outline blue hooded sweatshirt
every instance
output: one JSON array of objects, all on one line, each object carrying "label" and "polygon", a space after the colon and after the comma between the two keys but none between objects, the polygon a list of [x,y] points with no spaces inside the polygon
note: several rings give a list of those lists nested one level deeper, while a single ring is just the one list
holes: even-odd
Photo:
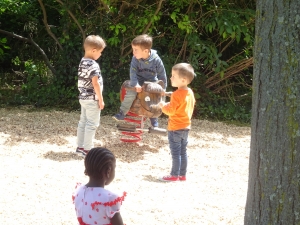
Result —
[{"label": "blue hooded sweatshirt", "polygon": [[130,85],[132,86],[136,86],[138,82],[141,87],[145,81],[149,81],[153,82],[154,81],[161,80],[163,81],[165,85],[164,89],[166,89],[167,85],[167,81],[166,72],[163,63],[161,59],[158,55],[156,50],[151,49],[151,53],[149,57],[146,59],[137,59],[133,56],[131,63],[130,70]]}]

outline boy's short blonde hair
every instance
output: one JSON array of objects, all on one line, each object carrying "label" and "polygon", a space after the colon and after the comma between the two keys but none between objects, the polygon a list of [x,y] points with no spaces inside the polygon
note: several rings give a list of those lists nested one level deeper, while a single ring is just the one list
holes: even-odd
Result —
[{"label": "boy's short blonde hair", "polygon": [[172,68],[172,70],[177,71],[179,76],[179,77],[184,78],[186,78],[188,80],[188,84],[191,83],[195,76],[194,70],[192,66],[190,64],[186,63],[181,63],[174,65]]},{"label": "boy's short blonde hair", "polygon": [[103,49],[106,47],[106,44],[102,37],[101,37],[98,35],[91,35],[87,36],[84,42],[84,48],[86,49],[88,47],[94,48],[98,50]]},{"label": "boy's short blonde hair", "polygon": [[150,50],[152,48],[152,44],[153,42],[152,37],[146,34],[142,34],[144,35],[140,35],[136,37],[132,40],[131,44],[135,46],[140,46],[143,50],[146,49]]}]

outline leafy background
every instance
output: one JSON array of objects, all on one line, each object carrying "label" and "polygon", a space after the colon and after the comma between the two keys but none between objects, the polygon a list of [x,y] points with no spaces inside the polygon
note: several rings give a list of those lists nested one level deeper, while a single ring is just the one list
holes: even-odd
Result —
[{"label": "leafy background", "polygon": [[[122,83],[129,78],[129,69],[131,57],[131,40],[136,36],[143,33],[150,34],[154,39],[153,48],[157,50],[163,61],[168,75],[171,71],[171,67],[176,63],[185,62],[192,64],[195,69],[197,76],[190,86],[194,91],[197,101],[194,117],[249,123],[252,92],[252,78],[255,1],[222,0],[218,1],[194,0],[163,0],[151,1],[141,0],[129,1],[107,0],[29,0],[25,1],[17,0],[2,0],[0,11],[0,104],[4,107],[24,105],[33,105],[37,107],[52,107],[72,110],[79,109],[77,83],[77,66],[83,54],[82,42],[88,34],[98,34],[106,40],[107,46],[99,60],[104,79],[104,95],[106,107],[102,114],[111,114],[117,111],[119,106],[119,92]],[[167,90],[173,90],[170,85]]]}]

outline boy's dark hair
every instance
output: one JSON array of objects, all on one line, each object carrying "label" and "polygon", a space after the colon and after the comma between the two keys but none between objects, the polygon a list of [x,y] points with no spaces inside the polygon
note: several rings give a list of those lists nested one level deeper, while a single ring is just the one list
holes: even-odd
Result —
[{"label": "boy's dark hair", "polygon": [[131,44],[135,46],[139,46],[143,49],[148,49],[149,51],[152,47],[152,43],[153,43],[152,37],[146,34],[142,34],[144,35],[140,35],[136,37],[132,40]]},{"label": "boy's dark hair", "polygon": [[106,44],[103,38],[98,35],[91,35],[87,36],[84,42],[84,47],[88,46],[94,48],[99,49],[97,50],[101,49],[104,49],[106,46]]},{"label": "boy's dark hair", "polygon": [[107,171],[109,167],[113,167],[113,163],[116,160],[114,154],[109,150],[105,148],[101,147],[97,147],[91,149],[86,156],[84,161],[85,169],[84,174],[90,177],[97,178],[102,178],[102,173]]},{"label": "boy's dark hair", "polygon": [[181,63],[174,65],[172,68],[172,70],[177,71],[179,76],[179,77],[184,78],[186,78],[188,81],[188,83],[191,83],[195,76],[194,70],[192,66],[190,64],[186,63]]}]

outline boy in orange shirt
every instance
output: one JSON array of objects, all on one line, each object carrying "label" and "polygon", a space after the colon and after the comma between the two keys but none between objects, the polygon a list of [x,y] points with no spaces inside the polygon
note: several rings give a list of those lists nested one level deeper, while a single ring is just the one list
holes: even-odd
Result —
[{"label": "boy in orange shirt", "polygon": [[189,64],[185,63],[180,63],[172,66],[171,86],[179,88],[174,92],[172,93],[171,98],[169,103],[161,102],[158,105],[162,108],[162,112],[169,116],[168,125],[168,136],[169,144],[172,156],[172,167],[170,175],[164,176],[159,180],[169,182],[176,181],[186,181],[187,159],[187,151],[188,137],[189,131],[191,127],[191,118],[193,113],[195,102],[194,93],[187,85],[191,83],[195,76],[193,67]]}]

